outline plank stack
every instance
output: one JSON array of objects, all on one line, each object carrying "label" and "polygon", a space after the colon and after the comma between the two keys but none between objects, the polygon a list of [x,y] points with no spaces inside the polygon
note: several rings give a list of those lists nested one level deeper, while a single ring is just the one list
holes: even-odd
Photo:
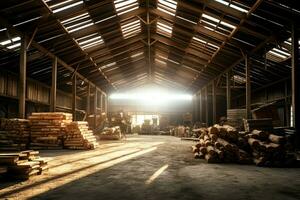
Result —
[{"label": "plank stack", "polygon": [[30,150],[26,151],[22,151],[17,153],[6,153],[0,154],[0,165],[6,168],[6,172],[5,174],[8,178],[19,179],[28,179],[32,176],[35,175],[39,175],[43,173],[44,171],[48,169],[47,162],[39,157],[39,152],[37,151]]},{"label": "plank stack", "polygon": [[289,152],[285,146],[286,144],[286,138],[283,136],[279,136],[269,132],[257,130],[253,130],[252,132],[244,133],[238,132],[235,128],[228,125],[215,125],[204,130],[204,128],[199,138],[199,143],[193,146],[192,149],[195,158],[200,158],[204,159],[209,163],[228,163],[251,164],[255,163],[258,166],[281,167],[291,167],[297,165],[297,160],[295,152]]},{"label": "plank stack", "polygon": [[30,123],[31,133],[31,137],[30,148],[33,149],[61,149],[63,146],[63,137],[66,133],[66,125],[72,122],[72,114],[68,113],[58,112],[46,112],[44,113],[31,113],[33,114],[29,117]]},{"label": "plank stack", "polygon": [[28,146],[30,133],[29,120],[23,119],[0,119],[0,150],[24,150]]},{"label": "plank stack", "polygon": [[88,122],[84,121],[76,121],[72,122],[66,126],[66,134],[64,137],[64,147],[68,149],[93,149],[97,147],[98,145],[95,135],[94,135],[92,130],[89,129]]},{"label": "plank stack", "polygon": [[118,140],[122,139],[122,134],[119,126],[113,126],[115,127],[105,128],[104,129],[102,132],[99,136],[100,140]]}]

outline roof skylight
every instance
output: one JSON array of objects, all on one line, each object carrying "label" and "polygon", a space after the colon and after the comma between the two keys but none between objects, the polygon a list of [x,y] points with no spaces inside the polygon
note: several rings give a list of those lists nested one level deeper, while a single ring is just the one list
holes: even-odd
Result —
[{"label": "roof skylight", "polygon": [[207,54],[212,54],[218,49],[220,48],[216,45],[206,41],[202,39],[197,36],[194,36],[192,39],[191,45],[195,47],[196,49],[201,51]]},{"label": "roof skylight", "polygon": [[113,63],[109,63],[104,65],[98,68],[102,70],[113,66],[116,65],[116,62],[111,62]]},{"label": "roof skylight", "polygon": [[165,22],[164,22],[160,20],[158,20],[157,23],[157,33],[161,34],[165,36],[170,37],[172,36],[172,26],[171,26]]},{"label": "roof skylight", "polygon": [[139,5],[138,0],[114,0],[114,3],[117,14],[120,15],[124,14],[137,9],[139,8]]},{"label": "roof skylight", "polygon": [[233,75],[232,80],[237,83],[242,84],[246,83],[246,79],[243,77],[239,75]]},{"label": "roof skylight", "polygon": [[247,13],[249,11],[246,9],[250,9],[248,7],[238,2],[231,0],[215,0],[215,1],[220,3],[226,6],[228,6],[232,8],[241,12]]},{"label": "roof skylight", "polygon": [[177,2],[173,0],[158,0],[158,2],[157,9],[170,15],[175,16],[177,7]]},{"label": "roof skylight", "polygon": [[91,18],[88,12],[85,12],[85,13],[78,15],[74,17],[72,17],[68,19],[61,21],[62,24],[66,29],[69,33],[71,33],[79,30],[90,26],[93,25],[94,25],[94,23]]},{"label": "roof skylight", "polygon": [[20,40],[22,39],[18,36],[16,37],[14,37],[10,39],[6,40],[0,42],[0,45],[7,49],[17,49],[15,48],[20,47],[21,43]]},{"label": "roof skylight", "polygon": [[226,35],[230,34],[230,33],[237,27],[233,25],[221,20],[211,16],[203,13],[200,21],[203,26],[207,29],[211,30],[212,31],[216,31],[221,34]]},{"label": "roof skylight", "polygon": [[77,39],[75,40],[77,41],[79,45],[83,50],[86,49],[99,45],[103,44],[104,42],[100,34],[98,33],[94,33]]},{"label": "roof skylight", "polygon": [[135,20],[128,23],[129,22],[125,22],[121,24],[121,28],[123,36],[125,39],[129,38],[135,35],[140,32],[141,32],[141,27],[140,20],[136,19]]},{"label": "roof skylight", "polygon": [[[54,2],[56,1],[44,0],[44,2],[48,4],[51,9],[53,13],[57,13],[65,10],[79,5],[85,3],[81,0],[67,0],[59,2],[60,3],[56,3]],[[55,4],[52,4],[53,1]]]},{"label": "roof skylight", "polygon": [[140,52],[136,53],[132,55],[131,54],[131,58],[133,58],[137,57],[144,54],[142,53],[144,52]]}]

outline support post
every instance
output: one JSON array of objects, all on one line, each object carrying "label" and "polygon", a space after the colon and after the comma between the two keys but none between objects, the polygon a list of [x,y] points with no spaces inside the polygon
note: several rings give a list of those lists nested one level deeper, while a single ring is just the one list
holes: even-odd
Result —
[{"label": "support post", "polygon": [[245,58],[246,74],[246,116],[249,120],[251,117],[251,83],[250,74],[251,66],[250,59],[248,55],[247,54]]},{"label": "support post", "polygon": [[97,89],[95,86],[94,100],[94,129],[96,129],[97,125],[97,98],[98,100],[97,95]]},{"label": "support post", "polygon": [[20,69],[19,84],[19,89],[18,93],[19,99],[19,118],[25,118],[26,108],[26,104],[25,100],[26,96],[26,74],[27,50],[26,52],[27,45],[27,41],[25,36],[22,36],[21,42],[20,55],[20,66],[19,71]]},{"label": "support post", "polygon": [[205,89],[205,121],[207,126],[209,126],[208,111],[208,90],[207,86],[203,89]]},{"label": "support post", "polygon": [[199,97],[199,120],[202,124],[203,120],[203,109],[202,104],[203,99],[202,95],[203,97],[202,90],[200,90]]},{"label": "support post", "polygon": [[213,116],[213,124],[216,124],[217,122],[217,113],[216,96],[217,98],[216,93],[216,83],[215,79],[212,83],[212,100]]},{"label": "support post", "polygon": [[292,70],[292,111],[293,127],[295,128],[296,132],[296,145],[299,149],[300,145],[300,132],[299,128],[300,124],[300,108],[297,104],[298,101],[298,104],[300,100],[300,96],[299,87],[300,83],[299,56],[299,45],[298,40],[299,42],[299,35],[298,28],[294,23],[292,26],[292,34],[291,38],[292,48],[291,56],[292,56],[291,62]]},{"label": "support post", "polygon": [[86,111],[87,117],[90,113],[90,101],[91,87],[89,83],[88,83],[87,87],[87,91],[86,106]]},{"label": "support post", "polygon": [[231,109],[231,71],[229,71],[228,73],[227,71],[226,78],[226,96],[227,110],[230,109]]},{"label": "support post", "polygon": [[76,121],[76,96],[77,82],[77,78],[76,74],[73,75],[72,84],[72,107],[73,121]]},{"label": "support post", "polygon": [[107,117],[108,115],[108,96],[105,95],[105,111]]},{"label": "support post", "polygon": [[52,69],[52,76],[51,89],[51,93],[50,98],[51,96],[50,103],[50,112],[55,112],[56,110],[56,102],[57,86],[57,58],[56,56],[53,60]]}]

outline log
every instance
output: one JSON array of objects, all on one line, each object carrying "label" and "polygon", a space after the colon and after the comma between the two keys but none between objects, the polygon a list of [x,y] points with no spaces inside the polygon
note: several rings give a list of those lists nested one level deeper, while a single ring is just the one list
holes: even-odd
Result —
[{"label": "log", "polygon": [[286,142],[286,138],[285,137],[272,134],[270,134],[268,138],[271,142],[278,144],[284,144]]},{"label": "log", "polygon": [[256,129],[252,131],[251,134],[256,135],[259,137],[257,139],[264,141],[268,139],[269,135],[269,133],[261,130],[256,130]]},{"label": "log", "polygon": [[198,153],[199,152],[199,148],[195,147],[197,146],[192,146],[192,152],[194,153]]},{"label": "log", "polygon": [[200,147],[199,152],[201,152],[204,156],[207,152],[207,148],[205,147]]},{"label": "log", "polygon": [[205,161],[206,159],[207,163],[218,163],[219,161],[218,157],[216,156],[217,154],[216,155],[206,154],[205,157]]},{"label": "log", "polygon": [[217,128],[213,126],[211,127],[209,127],[208,130],[208,134],[214,134],[218,135],[219,131],[218,128]]}]

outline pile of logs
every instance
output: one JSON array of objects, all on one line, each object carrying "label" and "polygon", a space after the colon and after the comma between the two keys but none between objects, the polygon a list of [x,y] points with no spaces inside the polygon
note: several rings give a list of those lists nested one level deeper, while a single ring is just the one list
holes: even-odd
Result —
[{"label": "pile of logs", "polygon": [[99,136],[100,140],[118,140],[122,139],[122,134],[119,126],[113,126],[115,127],[105,128],[104,129],[102,132]]},{"label": "pile of logs", "polygon": [[32,176],[35,175],[39,175],[43,173],[43,171],[47,170],[48,169],[47,162],[39,157],[39,152],[37,151],[30,150],[26,151],[22,151],[17,153],[6,153],[0,154],[0,166],[6,167],[6,171],[5,175],[10,179],[28,179]]},{"label": "pile of logs", "polygon": [[205,159],[209,163],[228,163],[251,164],[255,163],[257,166],[286,167],[295,166],[297,163],[297,159],[294,153],[289,153],[286,148],[286,141],[285,137],[276,135],[265,131],[254,130],[248,133],[240,133],[234,128],[228,125],[215,125],[206,129],[201,129],[201,134],[199,138],[199,143],[191,147],[195,157]]},{"label": "pile of logs", "polygon": [[72,122],[72,114],[68,113],[58,112],[47,112],[43,113],[32,113],[31,117],[29,115],[31,133],[31,137],[30,148],[33,149],[61,149],[63,146],[63,136],[65,135],[66,131],[66,125]]},{"label": "pile of logs", "polygon": [[84,121],[76,121],[71,123],[66,126],[66,134],[64,137],[64,147],[68,149],[93,149],[97,147],[98,145],[95,135],[94,135],[92,130],[89,130],[88,122]]},{"label": "pile of logs", "polygon": [[29,142],[30,131],[29,126],[29,121],[25,119],[0,119],[0,150],[25,150]]}]

